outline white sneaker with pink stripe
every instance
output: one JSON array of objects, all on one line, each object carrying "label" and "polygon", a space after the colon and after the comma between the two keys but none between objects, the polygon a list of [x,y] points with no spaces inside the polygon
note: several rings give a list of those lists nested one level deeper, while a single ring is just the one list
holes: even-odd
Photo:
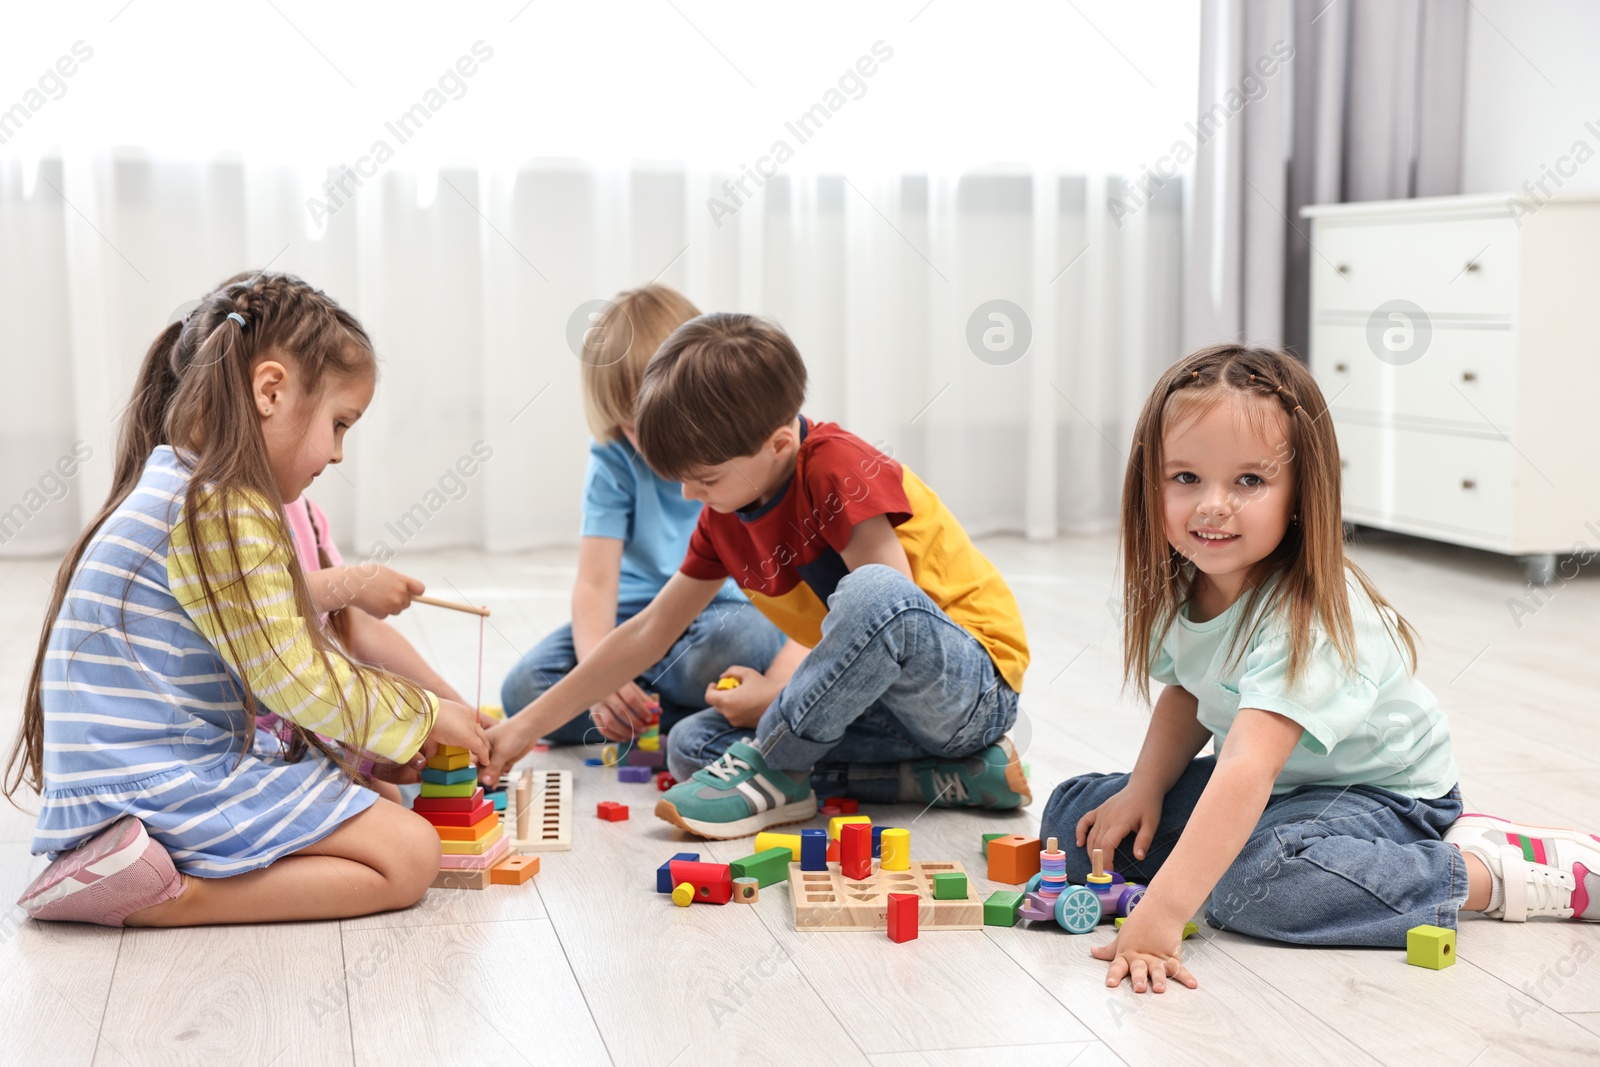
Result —
[{"label": "white sneaker with pink stripe", "polygon": [[149,837],[141,821],[128,815],[50,864],[24,892],[17,902],[33,919],[86,922],[121,927],[128,915],[181,895],[185,885],[164,848]]},{"label": "white sneaker with pink stripe", "polygon": [[1525,825],[1490,815],[1464,814],[1444,836],[1444,840],[1482,859],[1496,882],[1488,916],[1516,923],[1543,916],[1600,922],[1600,837],[1568,829]]}]

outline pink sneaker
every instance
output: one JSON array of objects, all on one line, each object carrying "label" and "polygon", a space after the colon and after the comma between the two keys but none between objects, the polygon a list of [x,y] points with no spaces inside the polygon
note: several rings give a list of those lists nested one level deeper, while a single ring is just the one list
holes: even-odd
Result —
[{"label": "pink sneaker", "polygon": [[1516,923],[1543,916],[1600,922],[1600,837],[1573,830],[1520,824],[1494,816],[1465,813],[1446,833],[1443,840],[1481,858],[1495,881],[1494,905],[1484,914]]},{"label": "pink sneaker", "polygon": [[186,886],[164,848],[150,838],[139,819],[127,815],[78,847],[60,856],[27,888],[17,902],[33,919],[86,922],[120,928],[128,915],[179,896]]}]

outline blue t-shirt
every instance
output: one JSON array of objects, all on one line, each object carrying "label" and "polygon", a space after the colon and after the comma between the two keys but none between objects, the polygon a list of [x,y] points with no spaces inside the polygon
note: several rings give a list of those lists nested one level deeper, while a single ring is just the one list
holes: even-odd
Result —
[{"label": "blue t-shirt", "polygon": [[[690,536],[698,521],[702,504],[683,498],[680,483],[666,481],[657,476],[625,438],[608,444],[592,441],[584,486],[581,536],[618,539],[624,543],[618,591],[618,604],[637,604],[652,600],[684,561]],[[730,578],[717,598],[746,600]]]},{"label": "blue t-shirt", "polygon": [[1411,672],[1402,651],[1385,627],[1394,617],[1378,608],[1352,574],[1347,573],[1347,592],[1354,625],[1356,670],[1347,672],[1328,634],[1319,623],[1312,626],[1310,651],[1293,686],[1286,679],[1291,639],[1281,612],[1260,620],[1242,639],[1238,660],[1230,658],[1237,629],[1246,625],[1243,596],[1217,617],[1199,623],[1189,620],[1187,604],[1167,632],[1153,641],[1151,676],[1162,683],[1180,685],[1198,700],[1198,721],[1212,732],[1218,753],[1241,706],[1274,712],[1296,722],[1305,732],[1274,784],[1274,795],[1302,786],[1370,785],[1417,798],[1433,799],[1447,794],[1458,779],[1447,722],[1433,694]]}]

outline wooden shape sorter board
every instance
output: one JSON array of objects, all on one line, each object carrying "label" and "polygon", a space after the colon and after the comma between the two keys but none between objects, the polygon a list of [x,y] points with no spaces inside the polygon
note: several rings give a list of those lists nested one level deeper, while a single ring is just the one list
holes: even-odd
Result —
[{"label": "wooden shape sorter board", "polygon": [[513,838],[512,847],[520,853],[569,850],[572,846],[572,807],[573,785],[570,771],[551,771],[529,770],[521,773],[532,777],[531,796],[528,819],[529,835],[526,839],[516,838],[517,821],[515,783],[508,783],[508,804],[504,816],[507,835]]},{"label": "wooden shape sorter board", "polygon": [[789,886],[796,930],[887,931],[887,896],[890,892],[918,894],[918,930],[981,930],[983,926],[983,906],[969,878],[966,899],[934,899],[933,875],[939,873],[965,873],[961,863],[954,861],[936,862],[911,862],[906,871],[884,871],[875,864],[872,873],[864,880],[844,879],[838,863],[828,863],[826,871],[804,871],[797,862],[789,864]]}]

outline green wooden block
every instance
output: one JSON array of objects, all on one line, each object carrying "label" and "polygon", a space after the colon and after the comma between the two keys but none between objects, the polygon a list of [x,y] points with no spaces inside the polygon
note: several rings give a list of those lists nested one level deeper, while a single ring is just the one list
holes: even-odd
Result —
[{"label": "green wooden block", "polygon": [[1421,925],[1409,930],[1407,936],[1407,964],[1439,971],[1454,964],[1456,955],[1456,931],[1429,925]]},{"label": "green wooden block", "polygon": [[953,872],[941,872],[933,875],[934,900],[949,899],[964,900],[967,896],[967,881],[965,873]]},{"label": "green wooden block", "polygon": [[1000,837],[1009,836],[1004,833],[984,833],[982,836],[982,846],[981,850],[984,857],[987,859],[989,843],[993,840]]},{"label": "green wooden block", "polygon": [[454,770],[443,771],[432,768],[425,768],[422,772],[422,779],[424,783],[452,785],[468,781],[475,781],[478,774],[478,769],[471,765]]},{"label": "green wooden block", "polygon": [[991,894],[984,902],[984,925],[1010,927],[1015,925],[1018,920],[1018,914],[1024,899],[1024,894],[1016,891],[1000,890]]},{"label": "green wooden block", "polygon": [[443,784],[427,782],[423,782],[421,788],[421,796],[430,798],[441,797],[450,797],[459,798],[472,796],[478,787],[477,781],[475,779],[453,784]]},{"label": "green wooden block", "polygon": [[788,876],[788,868],[792,858],[791,849],[780,847],[766,850],[728,864],[733,878],[748,877],[756,879],[762,888],[784,881]]}]

